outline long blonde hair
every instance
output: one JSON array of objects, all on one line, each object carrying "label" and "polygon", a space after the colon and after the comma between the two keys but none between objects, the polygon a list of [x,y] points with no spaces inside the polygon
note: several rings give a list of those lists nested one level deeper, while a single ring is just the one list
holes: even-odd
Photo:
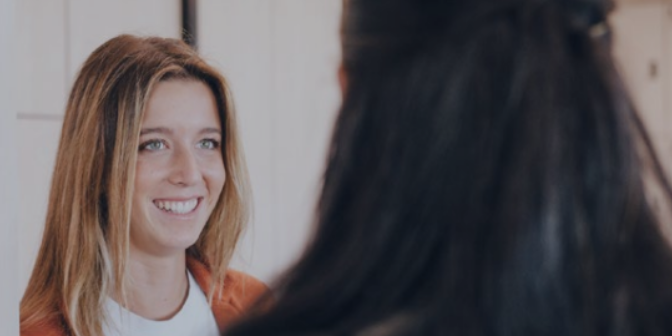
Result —
[{"label": "long blonde hair", "polygon": [[206,83],[215,95],[224,134],[223,159],[227,178],[218,202],[197,242],[187,250],[187,254],[205,263],[211,271],[213,280],[209,293],[211,299],[216,286],[222,282],[239,237],[248,219],[249,185],[246,166],[238,137],[232,98],[226,81],[215,69],[204,62],[193,49],[179,40],[159,38],[141,38],[129,35],[121,35],[106,42],[91,54],[83,66],[73,86],[67,105],[52,181],[43,239],[30,280],[22,300],[20,313],[22,330],[36,329],[43,323],[61,323],[72,335],[97,335],[102,333],[102,322],[105,318],[102,306],[105,296],[112,291],[123,295],[129,248],[130,216],[141,121],[152,89],[158,82],[172,78],[192,78]]}]

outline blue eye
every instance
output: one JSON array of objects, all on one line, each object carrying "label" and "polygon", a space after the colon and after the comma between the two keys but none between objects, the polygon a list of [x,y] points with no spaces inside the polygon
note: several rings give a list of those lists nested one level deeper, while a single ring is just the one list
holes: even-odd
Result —
[{"label": "blue eye", "polygon": [[164,142],[160,140],[156,139],[152,139],[142,143],[139,148],[140,151],[146,151],[144,150],[151,151],[155,151],[163,149],[166,147]]},{"label": "blue eye", "polygon": [[203,139],[198,143],[198,147],[204,149],[215,149],[219,148],[220,143],[216,140],[212,139]]}]

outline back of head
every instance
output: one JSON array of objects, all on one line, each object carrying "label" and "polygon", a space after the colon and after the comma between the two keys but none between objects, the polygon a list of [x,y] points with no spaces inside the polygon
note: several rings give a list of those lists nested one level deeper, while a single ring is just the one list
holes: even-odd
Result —
[{"label": "back of head", "polygon": [[598,0],[384,0],[346,0],[342,36],[344,69],[346,76],[344,100],[333,138],[318,211],[316,237],[302,258],[279,283],[280,296],[274,309],[240,326],[232,335],[348,334],[423,335],[652,335],[670,333],[670,253],[646,198],[645,177],[665,190],[665,202],[669,202],[669,188],[638,118],[613,65],[606,17],[612,3]]}]

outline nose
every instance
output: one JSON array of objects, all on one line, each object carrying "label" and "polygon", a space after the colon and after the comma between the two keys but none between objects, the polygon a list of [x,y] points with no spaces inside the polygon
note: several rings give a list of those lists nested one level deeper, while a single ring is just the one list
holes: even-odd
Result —
[{"label": "nose", "polygon": [[171,172],[169,176],[169,180],[172,184],[179,185],[190,186],[199,182],[202,178],[202,174],[197,159],[192,151],[188,148],[183,147],[175,149]]}]

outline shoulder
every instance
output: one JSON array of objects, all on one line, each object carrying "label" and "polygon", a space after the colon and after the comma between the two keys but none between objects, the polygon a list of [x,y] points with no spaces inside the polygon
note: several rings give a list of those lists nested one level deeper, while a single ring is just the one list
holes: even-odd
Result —
[{"label": "shoulder", "polygon": [[20,332],[20,336],[66,336],[65,332],[61,329],[32,329],[30,330],[21,330]]},{"label": "shoulder", "polygon": [[[249,275],[232,269],[227,269],[224,281],[216,287],[214,292],[213,303],[227,304],[237,309],[242,310],[250,307],[258,299],[263,295],[268,292],[268,288],[264,283]],[[206,294],[209,293],[212,283],[212,276],[210,270],[205,264],[193,258],[187,258],[188,268],[201,288]]]},{"label": "shoulder", "polygon": [[225,280],[221,289],[223,298],[228,298],[229,303],[239,309],[245,310],[252,306],[259,298],[268,293],[268,288],[264,283],[250,275],[231,269],[227,270],[227,271]]},{"label": "shoulder", "polygon": [[20,336],[66,336],[68,328],[63,324],[60,318],[54,318],[47,321],[45,321],[42,323],[28,327],[22,325],[20,331]]},{"label": "shoulder", "polygon": [[[256,302],[268,295],[269,289],[264,283],[249,275],[236,270],[228,269],[224,280],[214,288],[211,306],[212,310],[220,330],[222,330],[236,320],[253,308]],[[208,294],[210,290],[212,282],[212,277],[208,268],[204,263],[192,258],[188,258],[187,262],[189,270],[192,274],[204,293]]]},{"label": "shoulder", "polygon": [[245,315],[249,314],[256,308],[255,304],[264,298],[269,292],[268,287],[257,279],[247,274],[234,270],[228,269],[223,283],[215,290],[211,305],[212,312],[221,331],[225,330],[229,326],[239,320]]}]

